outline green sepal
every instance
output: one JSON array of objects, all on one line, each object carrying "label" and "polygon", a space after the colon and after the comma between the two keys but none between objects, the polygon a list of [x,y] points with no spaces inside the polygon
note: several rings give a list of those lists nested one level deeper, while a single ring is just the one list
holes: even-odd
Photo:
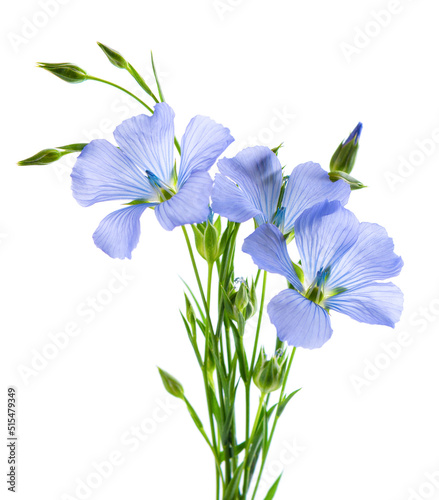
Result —
[{"label": "green sepal", "polygon": [[164,386],[167,392],[175,397],[180,399],[184,399],[184,391],[183,387],[180,382],[167,372],[158,367],[159,373],[162,380]]},{"label": "green sepal", "polygon": [[368,187],[364,185],[364,184],[353,177],[344,172],[340,171],[332,171],[328,174],[331,181],[335,182],[338,180],[342,179],[350,185],[351,189],[352,190],[356,190]]},{"label": "green sepal", "polygon": [[211,224],[209,220],[204,234],[204,249],[206,261],[210,264],[213,264],[219,257],[219,240],[217,231],[213,224]]},{"label": "green sepal", "polygon": [[[238,359],[238,363],[240,375],[244,383],[247,383],[249,377],[248,373],[249,371],[247,358],[243,342],[243,334],[241,334],[241,330],[243,333],[243,327],[238,327],[231,321],[230,325],[232,329],[236,352]],[[242,314],[240,313],[240,318],[243,318]],[[238,325],[241,323],[238,319]]]},{"label": "green sepal", "polygon": [[272,148],[272,152],[277,156],[279,151],[283,146],[285,144],[281,143],[277,146],[278,147]]},{"label": "green sepal", "polygon": [[304,273],[302,267],[292,262],[293,267],[300,282],[303,283],[304,281]]},{"label": "green sepal", "polygon": [[197,250],[199,254],[202,258],[206,260],[205,250],[204,245],[204,235],[202,231],[200,230],[199,225],[191,225],[192,229],[194,233],[195,242]]},{"label": "green sepal", "polygon": [[69,83],[81,83],[88,80],[88,75],[84,70],[77,66],[70,63],[37,63],[37,67],[44,69],[48,71],[63,80]]}]

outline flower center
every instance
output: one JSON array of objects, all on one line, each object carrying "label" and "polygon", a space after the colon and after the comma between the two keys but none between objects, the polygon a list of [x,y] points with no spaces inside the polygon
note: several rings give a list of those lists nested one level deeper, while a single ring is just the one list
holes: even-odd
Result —
[{"label": "flower center", "polygon": [[177,191],[170,186],[159,179],[152,171],[146,170],[145,173],[148,180],[151,186],[152,186],[156,193],[160,202],[168,200],[174,195],[175,195]]}]

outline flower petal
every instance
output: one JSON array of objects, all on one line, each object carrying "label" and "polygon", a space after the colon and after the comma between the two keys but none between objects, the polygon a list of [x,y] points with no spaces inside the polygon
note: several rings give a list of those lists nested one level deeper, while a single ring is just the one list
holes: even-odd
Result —
[{"label": "flower petal", "polygon": [[191,174],[187,180],[177,193],[168,200],[159,204],[155,209],[156,216],[162,226],[167,230],[171,230],[178,226],[189,224],[205,222],[210,214],[209,203],[212,186],[212,180],[208,172],[196,171]]},{"label": "flower petal", "polygon": [[287,234],[292,230],[297,219],[303,211],[317,204],[326,200],[331,201],[339,201],[343,206],[348,202],[351,190],[350,187],[345,181],[341,180],[334,182],[330,180],[327,172],[321,168],[318,163],[309,162],[296,166],[290,176],[285,189],[282,205],[286,209],[285,214],[284,233]]},{"label": "flower petal", "polygon": [[209,118],[197,115],[193,118],[188,125],[182,138],[181,149],[181,162],[178,177],[178,187],[182,186],[192,172],[197,171],[206,171],[210,169],[217,159],[234,140],[230,133],[230,130],[215,122]]},{"label": "flower petal", "polygon": [[309,286],[317,276],[317,272],[331,269],[336,263],[352,246],[357,240],[359,232],[359,222],[351,212],[343,208],[338,201],[326,201],[304,211],[297,220],[295,226],[296,243],[300,254],[305,277]]},{"label": "flower petal", "polygon": [[174,163],[173,155],[174,141],[174,112],[167,103],[160,103],[155,105],[153,116],[139,115],[131,118],[124,121],[115,129],[114,134],[116,141],[124,153],[143,171],[148,170],[154,173],[163,182],[167,183],[171,182]]},{"label": "flower petal", "polygon": [[338,261],[331,270],[330,276],[326,286],[329,288],[335,288],[339,287],[348,288],[354,288],[378,280],[384,280],[395,276],[399,274],[403,265],[402,259],[394,253],[394,247],[393,240],[389,238],[385,229],[377,224],[367,223],[361,223],[359,227],[359,236],[357,241]]},{"label": "flower petal", "polygon": [[244,222],[255,216],[259,225],[271,221],[276,211],[282,183],[282,170],[280,162],[274,153],[268,147],[256,146],[242,150],[233,158],[224,158],[218,162],[220,173],[216,175],[214,188],[212,196],[212,209],[217,213],[235,222]]},{"label": "flower petal", "polygon": [[297,289],[302,291],[303,287],[295,271],[288,253],[286,243],[283,234],[278,228],[271,224],[263,224],[256,229],[253,233],[244,240],[242,251],[249,254],[258,267],[266,271],[282,275]]},{"label": "flower petal", "polygon": [[117,258],[122,259],[126,258],[130,259],[132,250],[137,246],[140,235],[140,217],[145,209],[156,204],[145,203],[133,205],[118,210],[111,213],[103,219],[96,230],[93,235],[93,239],[97,247],[113,258]]},{"label": "flower petal", "polygon": [[149,199],[154,198],[154,193],[146,177],[122,151],[106,140],[99,139],[91,141],[83,150],[74,165],[71,175],[73,196],[80,205],[89,206],[101,201],[120,200]]},{"label": "flower petal", "polygon": [[367,285],[338,294],[325,300],[325,307],[338,311],[349,316],[357,321],[372,324],[384,325],[394,327],[395,323],[399,321],[402,311],[403,305],[403,295],[400,289],[392,283],[369,283]]},{"label": "flower petal", "polygon": [[311,349],[319,348],[332,337],[332,330],[328,313],[322,308],[292,289],[286,289],[272,299],[267,306],[267,310],[271,321],[276,327],[278,336],[281,341],[286,341],[289,345]]}]

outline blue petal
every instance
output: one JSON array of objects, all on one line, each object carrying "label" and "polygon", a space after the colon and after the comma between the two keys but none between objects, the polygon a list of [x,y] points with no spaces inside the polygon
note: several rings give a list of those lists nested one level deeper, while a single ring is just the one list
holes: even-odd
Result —
[{"label": "blue petal", "polygon": [[107,141],[99,139],[92,141],[83,149],[74,166],[71,174],[73,195],[80,205],[89,206],[97,202],[116,200],[150,199],[154,198],[154,192],[145,176],[122,151]]},{"label": "blue petal", "polygon": [[294,290],[290,289],[286,289],[272,299],[267,306],[267,310],[271,321],[276,327],[278,336],[281,341],[285,341],[292,346],[314,349],[320,347],[332,337],[332,330],[328,313],[321,307],[303,296]]},{"label": "blue petal", "polygon": [[219,161],[218,165],[220,173],[216,175],[214,188],[212,196],[212,209],[217,213],[235,222],[244,222],[255,216],[259,225],[271,221],[276,211],[282,183],[282,170],[281,165],[277,157],[268,147],[257,146],[244,149],[233,158],[226,158]]},{"label": "blue petal", "polygon": [[122,259],[126,258],[130,259],[132,250],[137,246],[140,234],[140,223],[139,218],[147,207],[156,205],[146,203],[129,206],[111,213],[101,221],[93,236],[96,246],[102,250],[111,257]]},{"label": "blue petal", "polygon": [[199,116],[195,116],[188,125],[182,138],[181,149],[181,162],[178,177],[178,187],[182,186],[192,172],[197,171],[206,171],[210,169],[217,159],[234,140],[230,133],[230,130],[215,122],[207,117]]},{"label": "blue petal", "polygon": [[152,172],[161,180],[166,183],[171,182],[174,163],[173,155],[174,141],[174,113],[170,106],[165,103],[160,103],[155,106],[154,113],[151,117],[144,115],[135,116],[122,122],[115,130],[114,135],[116,141],[124,153],[132,159],[142,171],[148,170]]},{"label": "blue petal", "polygon": [[208,218],[210,213],[209,202],[212,186],[212,180],[208,172],[194,171],[181,188],[173,197],[157,206],[155,210],[157,218],[164,229],[171,230],[178,226],[189,224],[205,222]]},{"label": "blue petal", "polygon": [[297,289],[302,291],[303,287],[295,271],[288,253],[286,243],[283,234],[278,228],[271,224],[264,224],[256,229],[253,233],[244,240],[242,250],[250,255],[257,266],[266,271],[279,274],[283,276]]},{"label": "blue petal", "polygon": [[395,323],[399,321],[403,307],[403,295],[400,289],[392,283],[371,283],[364,286],[344,292],[325,300],[325,307],[332,309],[347,315],[360,322],[372,324],[384,325],[394,327]]},{"label": "blue petal", "polygon": [[352,246],[357,240],[359,232],[359,222],[351,212],[343,208],[339,201],[325,201],[305,211],[297,220],[295,226],[296,243],[298,248],[307,285],[311,284],[316,277],[318,271],[330,271],[337,262]]},{"label": "blue petal", "polygon": [[327,172],[322,169],[320,165],[312,162],[308,162],[295,167],[288,180],[283,199],[282,206],[286,208],[285,216],[284,233],[287,234],[292,230],[297,219],[303,211],[317,204],[326,200],[331,201],[339,201],[343,206],[348,202],[351,190],[350,187],[345,181],[341,180],[334,182],[330,180]]},{"label": "blue petal", "polygon": [[389,238],[385,229],[377,224],[367,223],[361,223],[359,227],[359,236],[357,241],[332,268],[327,285],[328,289],[340,287],[348,288],[354,288],[375,281],[384,280],[395,276],[399,274],[403,265],[402,259],[394,253],[393,239]]}]

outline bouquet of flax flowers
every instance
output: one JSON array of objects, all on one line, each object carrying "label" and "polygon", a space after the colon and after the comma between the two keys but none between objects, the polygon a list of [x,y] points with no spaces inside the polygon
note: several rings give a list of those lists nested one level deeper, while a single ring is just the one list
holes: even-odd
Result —
[{"label": "bouquet of flax flowers", "polygon": [[[128,71],[144,91],[149,103],[116,84],[90,75],[79,67],[69,63],[38,65],[67,82],[78,83],[90,80],[113,86],[145,106],[145,113],[125,120],[114,131],[115,144],[102,139],[43,150],[19,165],[46,165],[68,154],[79,154],[71,174],[73,196],[84,208],[99,202],[120,200],[123,207],[105,216],[92,236],[96,246],[111,258],[130,259],[140,237],[140,219],[144,212],[153,212],[166,231],[182,228],[198,289],[185,288],[186,311],[182,315],[182,330],[192,346],[204,386],[208,418],[204,423],[186,396],[182,383],[165,369],[158,369],[166,391],[184,402],[197,431],[211,450],[216,477],[216,498],[224,500],[274,498],[281,476],[265,491],[259,491],[261,478],[279,418],[298,390],[287,389],[288,376],[298,348],[317,349],[332,337],[330,311],[342,312],[357,321],[394,327],[402,312],[403,296],[401,290],[387,280],[399,274],[403,264],[384,228],[376,224],[360,221],[345,207],[353,190],[364,188],[363,184],[351,176],[358,148],[362,125],[358,124],[348,138],[339,145],[331,159],[329,173],[314,162],[303,163],[290,170],[282,167],[278,155],[280,147],[248,147],[233,157],[220,157],[234,140],[229,129],[207,117],[196,115],[189,123],[180,141],[174,136],[174,111],[165,101],[152,58],[151,62],[157,88],[154,92],[130,63],[118,52],[99,44],[109,61],[118,68]],[[249,254],[258,268],[253,277],[242,278],[235,274],[235,256],[237,249]],[[278,333],[268,354],[259,341],[264,308]],[[265,304],[267,278],[272,272],[285,277],[285,289]],[[254,230],[244,241],[242,248],[235,248],[240,225],[248,221],[254,224]],[[243,342],[247,321],[257,315],[256,331],[250,349]],[[288,247],[295,245],[300,259],[296,263],[291,259]],[[207,283],[201,282],[199,265],[207,267]],[[208,171],[217,163],[218,172],[213,179]],[[251,401],[256,387],[260,400]],[[211,300],[213,286],[217,303]]]}]

